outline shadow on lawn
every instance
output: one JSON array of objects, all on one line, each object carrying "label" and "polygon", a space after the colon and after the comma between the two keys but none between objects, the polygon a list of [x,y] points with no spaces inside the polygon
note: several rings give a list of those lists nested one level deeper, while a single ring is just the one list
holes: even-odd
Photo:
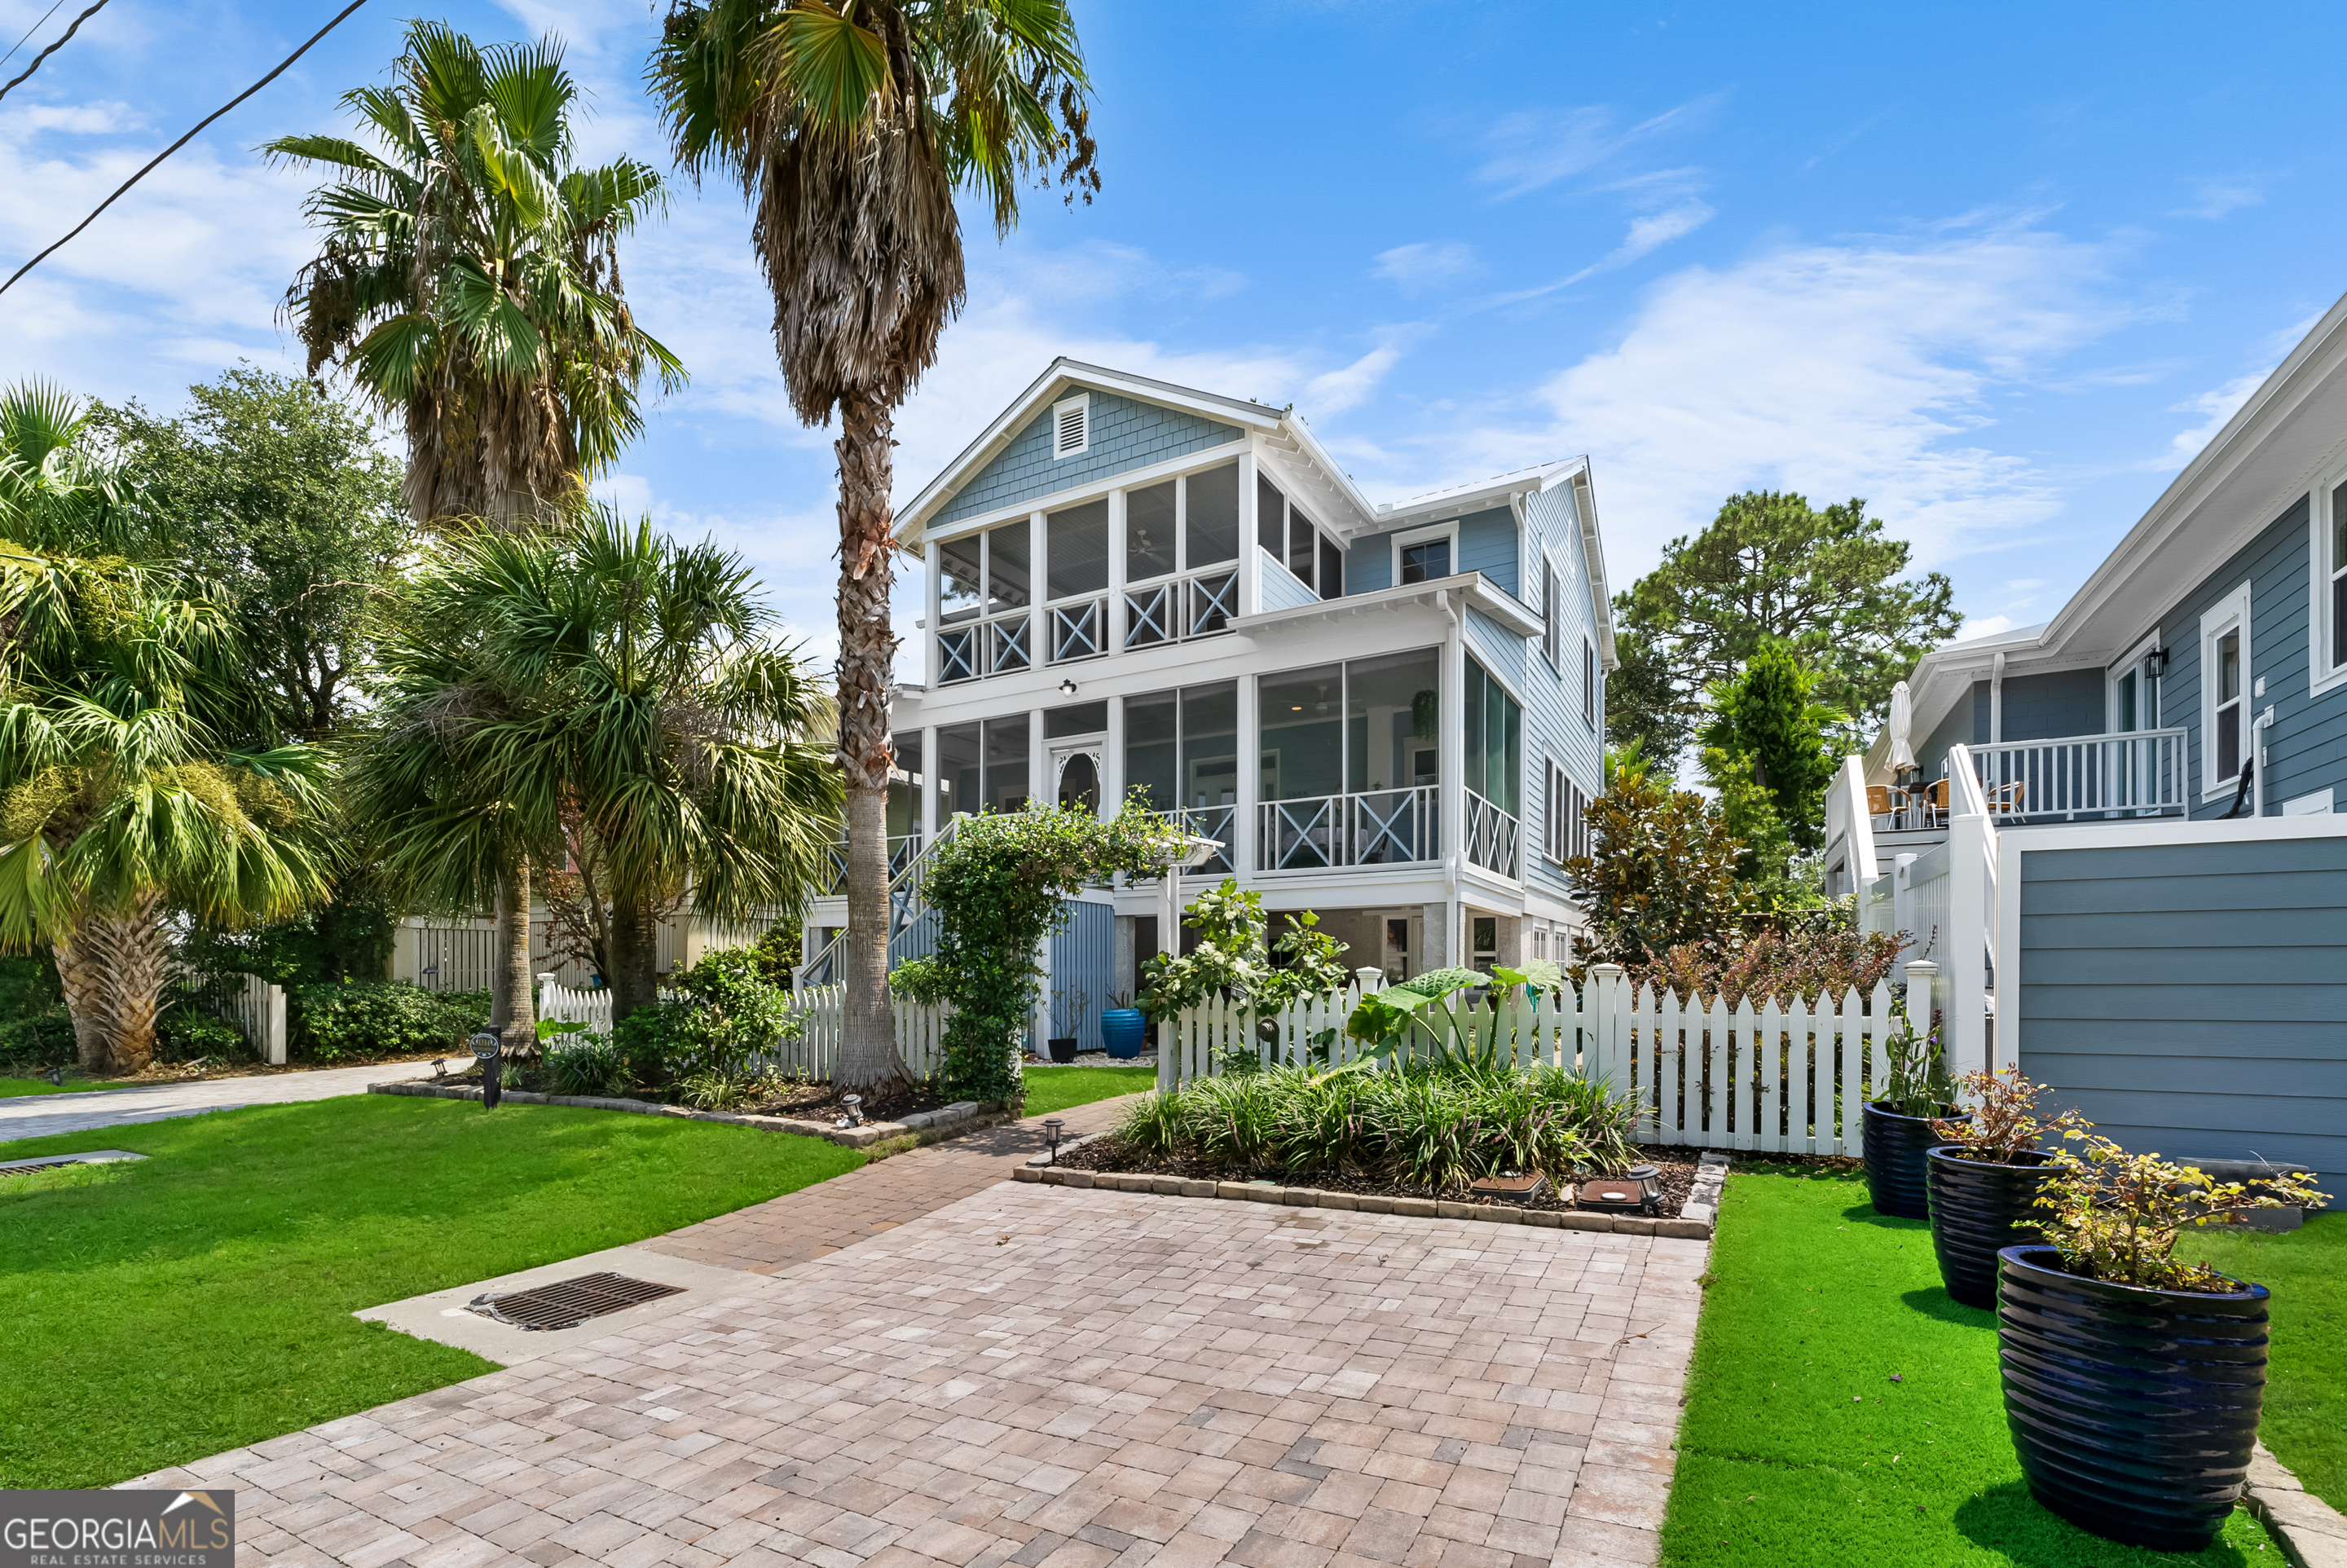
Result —
[{"label": "shadow on lawn", "polygon": [[1926,1288],[1918,1288],[1902,1293],[1901,1299],[1910,1308],[1937,1320],[1972,1327],[1995,1327],[1997,1315],[1992,1310],[1975,1308],[1955,1302],[1942,1285]]},{"label": "shadow on lawn", "polygon": [[1881,1214],[1869,1203],[1860,1203],[1843,1209],[1840,1216],[1847,1221],[1865,1224],[1879,1229],[1929,1233],[1929,1221]]},{"label": "shadow on lawn", "polygon": [[2079,1568],[2083,1564],[2109,1564],[2111,1568],[2246,1568],[2251,1557],[2221,1538],[2199,1553],[2176,1554],[2110,1542],[2067,1522],[2032,1498],[2024,1481],[2016,1480],[1988,1490],[1960,1505],[1952,1517],[1959,1532],[1977,1544],[2002,1552],[2018,1568]]}]

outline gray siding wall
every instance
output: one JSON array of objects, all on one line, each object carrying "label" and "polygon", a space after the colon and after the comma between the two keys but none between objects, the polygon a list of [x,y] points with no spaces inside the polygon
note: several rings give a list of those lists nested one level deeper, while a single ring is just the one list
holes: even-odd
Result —
[{"label": "gray siding wall", "polygon": [[[1544,551],[1558,566],[1563,627],[1561,667],[1551,668],[1537,639],[1521,643],[1521,675],[1510,675],[1526,699],[1524,731],[1524,878],[1527,887],[1560,899],[1570,897],[1563,873],[1541,854],[1546,833],[1542,759],[1553,755],[1591,799],[1602,793],[1603,684],[1599,689],[1597,726],[1583,719],[1581,651],[1584,638],[1594,641],[1590,584],[1571,487],[1562,486],[1525,500],[1526,538],[1523,556],[1528,579],[1518,597],[1537,610],[1542,597],[1541,563]],[[1482,618],[1470,616],[1471,628]]]},{"label": "gray siding wall", "polygon": [[1372,592],[1393,586],[1392,531],[1356,538],[1346,549],[1345,584],[1348,594]]},{"label": "gray siding wall", "polygon": [[1502,589],[1520,598],[1527,598],[1522,591],[1523,552],[1512,510],[1505,506],[1465,516],[1459,522],[1457,570],[1480,572]]},{"label": "gray siding wall", "polygon": [[2203,803],[2202,659],[2199,618],[2246,579],[2250,585],[2250,692],[2259,678],[2267,682],[2264,696],[2249,698],[2250,717],[2270,704],[2276,723],[2265,736],[2269,757],[2263,803],[2267,815],[2278,815],[2284,801],[2330,786],[2338,792],[2338,804],[2347,808],[2347,687],[2309,698],[2308,507],[2303,497],[2159,619],[2158,625],[2169,659],[2160,696],[2162,723],[2189,729],[2189,786],[2194,817],[2219,817],[2231,806],[2231,794]]},{"label": "gray siding wall", "polygon": [[1262,558],[1262,576],[1263,610],[1267,611],[1300,607],[1317,601],[1319,595],[1258,545],[1257,549]]},{"label": "gray siding wall", "polygon": [[1950,746],[1961,743],[1968,745],[1984,743],[1987,738],[1987,683],[1976,682],[1970,695],[1956,702],[1940,723],[1914,747],[1917,764],[1927,776],[1934,779],[1947,775],[1947,755]]},{"label": "gray siding wall", "polygon": [[1058,459],[1052,457],[1052,413],[1046,405],[1006,447],[961,487],[930,520],[931,528],[1243,438],[1242,429],[1180,410],[1091,390],[1089,446],[1083,454]]},{"label": "gray siding wall", "polygon": [[[2002,685],[2002,733],[2005,741],[2034,740],[2103,733],[2107,719],[2104,671],[2092,669],[2008,677]],[[1978,705],[1979,741],[1986,743],[1989,711],[1986,683],[1981,684]]]},{"label": "gray siding wall", "polygon": [[2050,1083],[2122,1145],[2181,1160],[2255,1157],[2301,1162],[2330,1173],[2347,1170],[2347,838],[2321,836],[2250,844],[2140,845],[2031,852],[2021,856],[2020,1066],[2031,1078]]}]

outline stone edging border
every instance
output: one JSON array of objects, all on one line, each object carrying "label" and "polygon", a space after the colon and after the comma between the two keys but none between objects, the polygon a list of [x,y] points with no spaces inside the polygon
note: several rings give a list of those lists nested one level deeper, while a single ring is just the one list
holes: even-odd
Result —
[{"label": "stone edging border", "polygon": [[2260,1442],[2254,1447],[2243,1500],[2280,1543],[2285,1556],[2294,1568],[2347,1568],[2347,1519],[2320,1498],[2305,1491],[2294,1475]]},{"label": "stone edging border", "polygon": [[[862,1149],[887,1140],[907,1136],[948,1137],[968,1130],[987,1119],[990,1109],[974,1102],[958,1102],[932,1112],[910,1113],[897,1121],[867,1122],[856,1128],[842,1129],[813,1120],[710,1112],[630,1099],[557,1095],[505,1090],[501,1100],[522,1104],[543,1104],[691,1119],[747,1126],[762,1130],[824,1139],[846,1147]],[[482,1099],[483,1090],[472,1086],[436,1084],[425,1081],[371,1084],[367,1092],[476,1101]]]},{"label": "stone edging border", "polygon": [[1102,1173],[1023,1165],[1013,1170],[1014,1180],[1065,1186],[1374,1213],[1708,1241],[1714,1234],[1719,1196],[1728,1167],[1728,1155],[1708,1151],[1700,1159],[1693,1188],[1679,1217],[1664,1218],[1522,1208],[1512,1205],[1353,1194],[1260,1183],[1221,1182],[1137,1173]]}]

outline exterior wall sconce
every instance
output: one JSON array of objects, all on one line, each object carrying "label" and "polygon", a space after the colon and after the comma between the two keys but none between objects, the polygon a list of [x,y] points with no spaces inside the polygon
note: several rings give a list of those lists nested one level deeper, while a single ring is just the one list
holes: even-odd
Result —
[{"label": "exterior wall sconce", "polygon": [[1073,698],[1079,691],[1078,683],[1071,678],[1064,678],[1057,689],[1063,697]]}]

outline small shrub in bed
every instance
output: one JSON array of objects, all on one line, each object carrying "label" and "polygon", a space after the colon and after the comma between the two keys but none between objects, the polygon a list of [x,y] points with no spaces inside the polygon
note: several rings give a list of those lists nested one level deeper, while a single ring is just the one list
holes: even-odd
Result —
[{"label": "small shrub in bed", "polygon": [[487,1028],[490,1012],[490,993],[486,990],[453,992],[428,991],[414,985],[373,981],[291,987],[288,992],[293,1048],[296,1054],[319,1061],[361,1061],[390,1055],[460,1050],[473,1034]]},{"label": "small shrub in bed", "polygon": [[547,1079],[557,1094],[600,1098],[621,1098],[636,1086],[626,1055],[607,1034],[577,1033],[548,1040],[545,1046]]},{"label": "small shrub in bed", "polygon": [[1636,1103],[1557,1069],[1516,1070],[1415,1064],[1380,1069],[1362,1064],[1331,1071],[1290,1067],[1199,1081],[1174,1093],[1143,1096],[1128,1112],[1117,1134],[1134,1153],[1153,1157],[1186,1156],[1236,1170],[1380,1176],[1433,1192],[1454,1191],[1486,1174],[1539,1172],[1562,1185],[1576,1169],[1617,1170],[1632,1161]]}]

